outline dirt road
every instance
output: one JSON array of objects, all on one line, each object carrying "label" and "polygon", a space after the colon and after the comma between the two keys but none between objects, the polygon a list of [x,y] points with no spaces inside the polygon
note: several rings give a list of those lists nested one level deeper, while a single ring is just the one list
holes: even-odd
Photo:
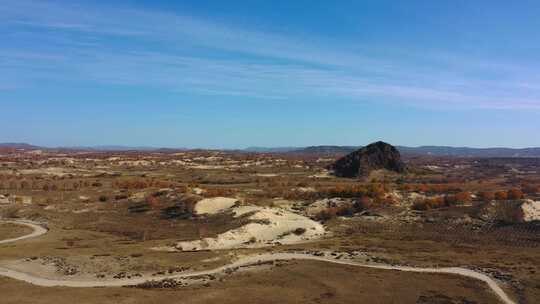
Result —
[{"label": "dirt road", "polygon": [[0,240],[0,244],[12,243],[13,242],[20,241],[25,239],[34,238],[42,235],[46,233],[47,233],[48,230],[42,226],[34,222],[26,220],[1,220],[2,223],[4,223],[22,225],[29,227],[33,229],[33,232],[27,235],[22,236],[15,238]]},{"label": "dirt road", "polygon": [[[210,275],[223,273],[228,269],[233,269],[239,267],[254,265],[263,262],[290,260],[310,260],[345,265],[386,270],[427,273],[437,273],[458,275],[475,279],[484,282],[498,296],[502,303],[509,304],[516,304],[491,277],[479,272],[464,268],[457,267],[441,268],[426,268],[377,264],[371,264],[361,263],[349,260],[338,260],[333,258],[327,257],[316,256],[304,253],[269,253],[265,254],[242,257],[236,261],[227,265],[212,269],[199,271],[187,272],[172,275],[154,276],[146,276],[128,279],[100,280],[88,280],[84,281],[70,280],[61,280],[45,278],[22,272],[6,268],[0,267],[0,275],[32,284],[40,286],[50,287],[54,286],[77,287],[108,287],[131,286],[141,284],[152,280],[157,281],[165,279],[187,279],[203,275]],[[5,222],[25,225],[35,229],[32,233],[21,237],[0,241],[0,244],[8,243],[39,236],[44,234],[48,231],[40,225],[27,221],[20,221],[14,220]]]}]

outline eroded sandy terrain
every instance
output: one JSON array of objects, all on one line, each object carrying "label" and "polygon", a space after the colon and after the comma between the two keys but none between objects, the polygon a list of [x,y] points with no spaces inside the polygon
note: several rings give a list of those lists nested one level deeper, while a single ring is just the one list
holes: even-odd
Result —
[{"label": "eroded sandy terrain", "polygon": [[[509,195],[516,195],[513,182],[519,178],[534,186],[534,176],[520,174],[509,178],[507,171],[488,179],[460,160],[453,166],[445,162],[415,164],[420,170],[401,177],[378,171],[370,180],[361,181],[332,177],[325,169],[330,157],[247,156],[217,152],[182,152],[181,154],[99,155],[58,156],[42,154],[30,166],[24,155],[10,156],[0,171],[0,210],[6,222],[0,248],[1,285],[14,287],[2,291],[11,302],[25,302],[22,291],[47,290],[43,303],[62,303],[56,295],[66,294],[60,286],[88,287],[97,286],[108,287],[127,301],[144,303],[147,294],[157,301],[166,299],[173,293],[203,302],[198,293],[227,296],[234,304],[236,285],[248,290],[246,297],[261,303],[285,300],[269,291],[276,283],[297,296],[286,298],[297,303],[328,302],[354,302],[370,294],[380,296],[373,303],[391,303],[398,298],[408,299],[403,303],[463,302],[488,303],[533,303],[540,297],[539,272],[537,196],[522,184],[525,197],[509,200]],[[394,300],[383,295],[374,282],[369,291],[343,288],[349,285],[336,274],[362,282],[387,281]],[[101,290],[92,295],[82,291],[67,292],[84,295],[90,304],[110,291]],[[503,189],[506,196],[485,202],[486,190],[501,196]],[[455,180],[455,176],[476,176],[480,182]],[[316,282],[324,292],[318,293],[310,286]],[[401,281],[412,280],[410,288],[402,286]],[[256,294],[266,294],[266,299],[257,298]],[[31,220],[21,226],[21,219]],[[158,292],[165,287],[170,293]]]}]

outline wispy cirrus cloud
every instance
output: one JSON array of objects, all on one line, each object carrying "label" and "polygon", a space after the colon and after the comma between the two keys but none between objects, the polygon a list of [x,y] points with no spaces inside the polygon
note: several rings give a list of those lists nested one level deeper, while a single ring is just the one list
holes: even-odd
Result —
[{"label": "wispy cirrus cloud", "polygon": [[433,108],[513,108],[540,109],[540,91],[530,80],[537,76],[535,66],[526,67],[500,62],[495,63],[457,55],[426,54],[406,53],[407,60],[401,59],[398,50],[392,55],[380,55],[376,50],[324,37],[301,37],[273,33],[260,29],[244,29],[189,16],[156,11],[145,11],[112,6],[106,7],[87,4],[20,0],[0,6],[0,23],[11,44],[0,48],[0,69],[12,79],[27,86],[38,86],[43,80],[60,82],[91,82],[105,84],[147,86],[181,92],[274,99],[299,99],[303,97],[330,98],[334,96],[343,98],[405,104]]}]

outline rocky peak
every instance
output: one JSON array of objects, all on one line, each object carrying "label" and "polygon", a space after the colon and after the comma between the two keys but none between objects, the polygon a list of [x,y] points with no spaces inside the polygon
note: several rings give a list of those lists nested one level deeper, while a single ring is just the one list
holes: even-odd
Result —
[{"label": "rocky peak", "polygon": [[336,176],[353,178],[354,177],[361,177],[369,175],[374,170],[378,170],[383,169],[399,173],[403,173],[406,169],[405,165],[402,161],[399,151],[393,146],[380,140],[351,153],[339,159],[333,164],[330,167]]}]

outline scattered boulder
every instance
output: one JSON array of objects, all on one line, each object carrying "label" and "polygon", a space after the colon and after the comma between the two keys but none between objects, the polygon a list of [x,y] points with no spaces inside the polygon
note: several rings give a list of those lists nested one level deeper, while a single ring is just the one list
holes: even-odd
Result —
[{"label": "scattered boulder", "polygon": [[393,146],[384,142],[380,141],[379,142],[373,143],[349,154],[339,159],[333,164],[329,168],[334,171],[335,175],[340,177],[355,178],[368,176],[373,171],[382,169],[403,174],[406,170],[406,166],[402,161],[399,151]]}]

